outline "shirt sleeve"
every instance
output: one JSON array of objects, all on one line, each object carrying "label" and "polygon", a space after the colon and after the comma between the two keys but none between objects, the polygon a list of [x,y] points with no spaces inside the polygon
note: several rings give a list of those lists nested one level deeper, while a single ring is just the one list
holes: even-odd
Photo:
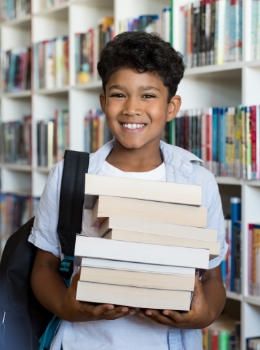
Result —
[{"label": "shirt sleeve", "polygon": [[43,250],[50,252],[57,257],[61,256],[59,240],[57,230],[59,211],[59,201],[61,185],[62,174],[63,168],[63,160],[55,165],[51,170],[41,197],[35,218],[33,227],[30,235],[28,241],[35,245],[37,247]]},{"label": "shirt sleeve", "polygon": [[228,250],[228,246],[226,242],[225,235],[225,229],[223,212],[222,207],[218,186],[216,182],[215,177],[210,173],[211,178],[208,184],[207,193],[207,203],[208,211],[207,224],[207,228],[209,228],[217,230],[217,239],[220,244],[220,252],[219,256],[209,261],[209,269],[216,267],[220,264]]}]

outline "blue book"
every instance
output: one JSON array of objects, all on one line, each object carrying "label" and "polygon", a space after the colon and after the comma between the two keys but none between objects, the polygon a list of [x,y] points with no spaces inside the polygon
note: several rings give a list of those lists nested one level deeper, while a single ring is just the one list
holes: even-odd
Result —
[{"label": "blue book", "polygon": [[230,208],[231,212],[230,216],[232,224],[231,227],[232,232],[231,233],[231,271],[230,286],[230,290],[234,292],[235,292],[235,275],[236,258],[236,253],[238,242],[238,238],[240,242],[240,237],[236,237],[239,235],[239,229],[241,232],[241,222],[240,224],[241,216],[241,198],[239,197],[231,197],[230,199],[230,203],[231,207]]},{"label": "blue book", "polygon": [[218,133],[217,134],[218,126],[218,108],[212,108],[212,152],[213,168],[213,172],[216,177],[218,174]]},{"label": "blue book", "polygon": [[221,107],[220,109],[219,107],[218,127],[218,151],[219,171],[219,175],[222,176],[226,176],[226,116],[227,108],[225,107]]}]

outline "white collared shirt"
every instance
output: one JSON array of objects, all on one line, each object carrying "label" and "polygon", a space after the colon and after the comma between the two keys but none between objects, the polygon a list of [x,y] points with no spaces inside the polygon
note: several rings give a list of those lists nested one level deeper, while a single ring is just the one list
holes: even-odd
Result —
[{"label": "white collared shirt", "polygon": [[[200,330],[185,330],[170,328],[156,324],[135,314],[115,321],[104,321],[80,323],[71,323],[63,321],[51,346],[51,350],[60,350],[62,341],[63,350],[72,350],[76,349],[97,350],[105,349],[110,350],[149,350],[167,350],[202,350],[202,339]],[[209,268],[214,268],[220,264],[227,251],[227,245],[225,239],[224,221],[220,197],[214,175],[196,163],[202,161],[191,153],[181,148],[169,145],[161,141],[160,148],[165,167],[166,177],[167,182],[202,185],[202,205],[208,209],[207,228],[217,229],[220,246],[220,255],[209,262]],[[28,240],[39,248],[52,253],[56,256],[62,258],[57,232],[57,228],[59,208],[59,198],[63,166],[63,161],[53,166],[40,201],[32,232]],[[113,140],[96,152],[90,155],[89,174],[101,174],[106,159],[113,147]],[[138,343],[134,340],[139,332]],[[85,230],[83,225],[82,235]]]}]

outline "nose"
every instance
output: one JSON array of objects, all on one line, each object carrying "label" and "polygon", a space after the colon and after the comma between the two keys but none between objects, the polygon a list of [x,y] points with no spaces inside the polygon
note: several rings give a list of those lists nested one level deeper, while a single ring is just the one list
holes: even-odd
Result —
[{"label": "nose", "polygon": [[138,116],[142,115],[142,109],[140,105],[140,101],[137,100],[139,99],[131,98],[127,98],[124,105],[123,112],[122,110],[123,115],[128,116]]}]

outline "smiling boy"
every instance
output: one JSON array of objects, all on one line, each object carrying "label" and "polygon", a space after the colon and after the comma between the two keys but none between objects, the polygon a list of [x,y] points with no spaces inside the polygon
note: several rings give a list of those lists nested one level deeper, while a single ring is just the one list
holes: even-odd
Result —
[{"label": "smiling boy", "polygon": [[[177,114],[181,105],[181,97],[176,95],[178,85],[183,76],[184,68],[181,56],[168,44],[155,35],[136,32],[119,34],[113,41],[108,43],[102,52],[98,67],[103,86],[103,92],[100,96],[100,103],[110,129],[115,139],[90,156],[89,173],[104,175],[202,185],[202,205],[208,208],[207,228],[217,229],[221,250],[220,255],[209,263],[209,269],[203,275],[200,281],[196,275],[195,288],[190,311],[183,313],[172,310],[141,310],[109,304],[96,305],[80,302],[75,299],[77,282],[79,275],[75,265],[75,275],[70,286],[67,290],[59,273],[59,268],[61,256],[57,234],[58,202],[63,162],[58,163],[53,167],[42,195],[33,230],[29,240],[39,248],[34,265],[32,276],[32,288],[40,303],[63,320],[51,346],[51,350],[74,350],[78,349],[99,350],[103,349],[116,350],[160,350],[173,349],[198,350],[202,349],[201,329],[212,323],[222,311],[225,303],[225,291],[223,286],[220,265],[227,249],[225,239],[223,215],[218,188],[213,175],[201,166],[194,163],[200,161],[196,156],[180,148],[166,144],[160,140],[165,123],[171,121]],[[90,211],[85,211],[82,233],[88,236],[97,236],[97,230],[90,227]]]}]

